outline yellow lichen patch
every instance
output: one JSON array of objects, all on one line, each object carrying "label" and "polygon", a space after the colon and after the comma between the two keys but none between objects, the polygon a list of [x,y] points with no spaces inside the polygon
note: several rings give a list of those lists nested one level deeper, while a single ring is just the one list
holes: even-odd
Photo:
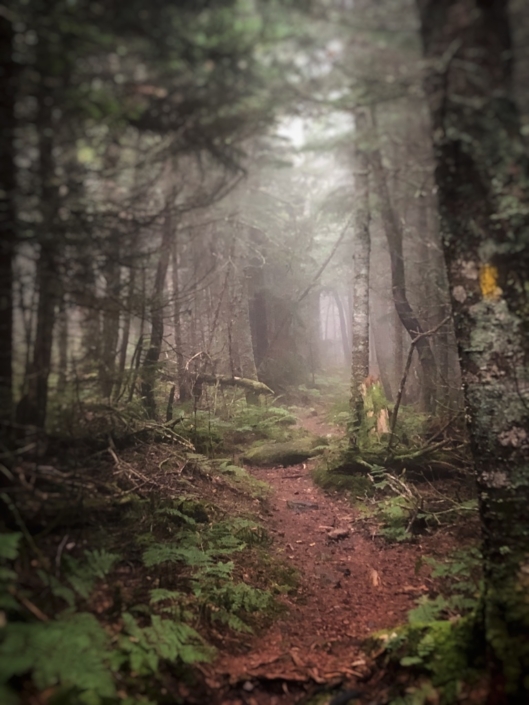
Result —
[{"label": "yellow lichen patch", "polygon": [[495,266],[488,264],[480,265],[479,278],[480,286],[482,294],[485,299],[496,299],[500,297],[502,292],[501,288],[497,285],[498,279],[498,271]]}]

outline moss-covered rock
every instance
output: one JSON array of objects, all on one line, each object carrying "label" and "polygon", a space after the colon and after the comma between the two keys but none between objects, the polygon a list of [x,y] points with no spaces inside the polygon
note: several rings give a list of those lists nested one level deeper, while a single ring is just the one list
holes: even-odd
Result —
[{"label": "moss-covered rock", "polygon": [[289,441],[277,443],[266,443],[253,446],[243,457],[244,461],[250,464],[260,466],[271,466],[278,465],[285,466],[297,464],[317,455],[321,452],[321,446],[326,442],[322,439],[312,438],[300,438]]}]

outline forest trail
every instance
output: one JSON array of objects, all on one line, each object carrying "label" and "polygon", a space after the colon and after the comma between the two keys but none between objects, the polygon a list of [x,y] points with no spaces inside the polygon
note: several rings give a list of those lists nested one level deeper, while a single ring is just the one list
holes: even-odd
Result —
[{"label": "forest trail", "polygon": [[[369,677],[372,670],[361,644],[374,631],[395,626],[406,621],[407,611],[413,607],[418,596],[425,591],[424,576],[417,575],[416,564],[423,552],[419,544],[388,544],[375,537],[358,511],[342,495],[330,495],[315,485],[310,476],[310,462],[285,467],[247,468],[257,479],[267,482],[272,488],[265,525],[273,538],[271,551],[283,560],[287,560],[299,573],[300,581],[296,594],[281,598],[287,610],[266,633],[250,638],[238,653],[221,652],[214,663],[203,669],[209,686],[218,693],[218,705],[290,705],[304,701],[304,693],[314,691],[318,685],[350,687]],[[300,420],[305,429],[321,435],[336,432],[314,416],[306,416]]]}]

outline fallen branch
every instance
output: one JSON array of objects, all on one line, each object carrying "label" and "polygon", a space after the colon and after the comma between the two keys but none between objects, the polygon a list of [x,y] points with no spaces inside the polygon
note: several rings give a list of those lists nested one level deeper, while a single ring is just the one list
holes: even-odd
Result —
[{"label": "fallen branch", "polygon": [[234,386],[243,388],[254,392],[258,394],[274,394],[273,390],[263,383],[258,381],[239,377],[233,377],[222,375],[218,375],[199,373],[195,379],[195,384],[208,384],[224,386]]}]

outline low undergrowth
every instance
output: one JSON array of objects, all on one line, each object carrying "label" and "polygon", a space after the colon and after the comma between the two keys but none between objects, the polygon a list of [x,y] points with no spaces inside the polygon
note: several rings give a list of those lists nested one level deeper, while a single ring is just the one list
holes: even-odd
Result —
[{"label": "low undergrowth", "polygon": [[[32,502],[19,502],[20,511],[7,493],[1,496],[7,512],[0,545],[0,699],[6,705],[35,702],[88,705],[179,702],[177,684],[193,678],[192,664],[210,660],[227,632],[247,634],[265,627],[281,608],[276,596],[291,591],[297,582],[295,573],[271,560],[266,550],[270,540],[258,517],[268,489],[230,459],[211,459],[178,445],[171,453],[159,445],[144,447],[127,455],[113,450],[114,467],[106,467],[105,488],[112,488],[116,494],[96,497],[77,495],[74,503],[81,522],[76,526],[70,511],[56,524],[46,511],[47,500],[35,515]],[[82,492],[87,495],[98,474],[89,479],[84,469]],[[44,495],[46,476],[39,477],[33,490]],[[66,496],[54,498],[55,506],[73,501]],[[56,472],[65,481],[71,474]],[[79,486],[72,484],[71,491],[79,492]],[[92,515],[85,509],[92,505]]]},{"label": "low undergrowth", "polygon": [[432,567],[432,577],[438,578],[436,594],[421,597],[416,607],[409,612],[407,624],[395,630],[381,632],[374,637],[370,645],[381,666],[398,675],[399,686],[392,688],[394,694],[390,705],[427,705],[433,702],[443,705],[450,705],[469,699],[472,703],[472,692],[478,692],[484,681],[484,635],[480,627],[481,563],[479,553],[475,548],[462,551],[458,551],[444,561],[425,559]]}]

